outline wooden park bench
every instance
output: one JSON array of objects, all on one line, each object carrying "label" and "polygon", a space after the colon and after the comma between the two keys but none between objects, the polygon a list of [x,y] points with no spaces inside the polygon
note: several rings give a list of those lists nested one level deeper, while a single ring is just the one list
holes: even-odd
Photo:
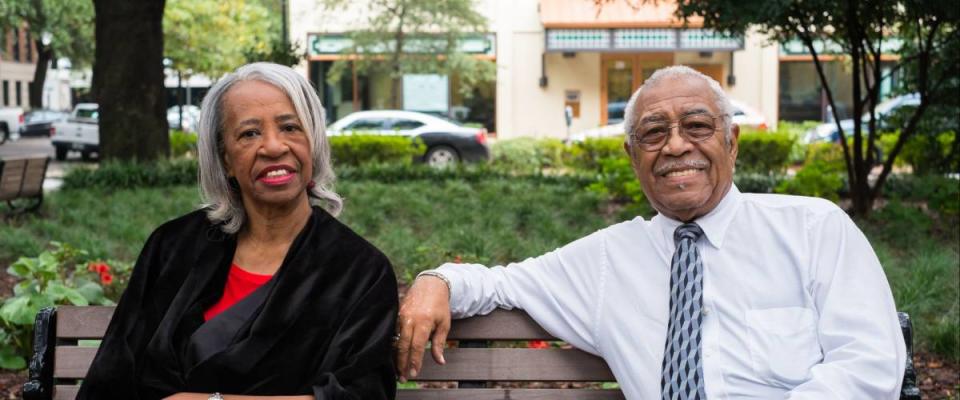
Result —
[{"label": "wooden park bench", "polygon": [[[416,382],[447,382],[453,388],[433,388],[399,389],[398,400],[439,400],[460,399],[471,400],[520,399],[597,400],[625,399],[619,389],[582,388],[508,388],[500,383],[549,382],[614,382],[614,377],[602,359],[572,348],[557,348],[537,349],[489,346],[495,342],[510,342],[532,340],[556,340],[523,312],[498,310],[488,315],[454,321],[448,339],[460,341],[458,347],[445,349],[446,366],[438,366],[428,354]],[[36,319],[34,338],[34,354],[29,367],[29,381],[24,385],[23,396],[26,400],[52,399],[73,400],[78,392],[78,380],[84,377],[96,352],[96,347],[78,347],[78,340],[102,338],[113,312],[113,307],[92,306],[88,307],[63,306],[41,310]],[[900,312],[900,320],[907,346],[907,367],[901,395],[901,400],[920,400],[912,360],[912,328],[909,316]]]},{"label": "wooden park bench", "polygon": [[[9,213],[18,213],[36,210],[43,202],[43,183],[49,161],[49,157],[5,159],[0,160],[0,201],[5,201],[10,208]],[[28,200],[26,204],[18,205],[13,202],[22,199]]]}]

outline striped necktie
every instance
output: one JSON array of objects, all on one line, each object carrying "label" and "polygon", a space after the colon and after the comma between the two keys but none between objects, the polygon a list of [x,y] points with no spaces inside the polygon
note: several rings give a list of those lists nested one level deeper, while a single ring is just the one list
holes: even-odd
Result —
[{"label": "striped necktie", "polygon": [[662,391],[661,400],[706,400],[703,380],[703,370],[701,360],[702,286],[703,266],[696,242],[704,233],[696,223],[688,223],[678,227],[674,233],[676,248],[671,265],[670,294],[670,310],[662,369],[661,387]]}]

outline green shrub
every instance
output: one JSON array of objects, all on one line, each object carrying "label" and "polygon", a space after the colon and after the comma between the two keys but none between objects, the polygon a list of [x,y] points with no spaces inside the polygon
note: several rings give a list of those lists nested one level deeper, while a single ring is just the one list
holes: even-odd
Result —
[{"label": "green shrub", "polygon": [[960,215],[960,182],[956,179],[938,175],[926,175],[901,174],[890,176],[883,185],[883,196],[892,199],[914,201],[925,201],[930,209],[939,213],[943,216],[950,216],[954,217]]},{"label": "green shrub", "polygon": [[329,138],[334,166],[343,165],[351,165],[355,166],[370,163],[385,163],[410,164],[416,158],[422,156],[425,150],[424,144],[418,139],[411,140],[409,137],[358,134],[354,135],[333,136]]},{"label": "green shrub", "polygon": [[[926,174],[960,172],[960,155],[951,154],[957,135],[955,131],[947,131],[936,135],[930,134],[919,134],[910,138],[904,146],[899,156],[905,163],[910,165],[916,174]],[[895,142],[896,135],[886,135],[893,137]]]},{"label": "green shrub", "polygon": [[796,141],[793,137],[785,133],[744,132],[739,135],[739,149],[736,164],[738,171],[779,174],[783,173],[789,163],[791,151]]},{"label": "green shrub", "polygon": [[805,165],[814,164],[819,164],[818,168],[837,173],[846,173],[846,167],[842,147],[838,144],[826,142],[809,144],[806,148]]},{"label": "green shrub", "polygon": [[598,160],[600,171],[597,175],[596,181],[588,186],[588,190],[602,195],[617,201],[626,201],[636,203],[642,203],[646,201],[639,181],[636,176],[629,159],[626,157],[608,157]]},{"label": "green shrub", "polygon": [[817,161],[806,165],[791,179],[787,179],[783,181],[776,187],[775,192],[779,193],[809,196],[825,198],[834,201],[839,199],[839,191],[843,186],[843,180],[841,175],[833,170],[836,166],[825,162]]},{"label": "green shrub", "polygon": [[557,168],[563,165],[563,158],[568,151],[566,145],[558,139],[517,138],[497,141],[492,147],[492,165],[503,169],[521,173],[539,172],[548,167]]},{"label": "green shrub", "polygon": [[125,188],[152,187],[191,184],[197,184],[198,162],[194,159],[174,159],[147,163],[132,161],[107,161],[100,164],[98,169],[78,168],[71,170],[64,176],[63,189],[102,188],[116,189]]},{"label": "green shrub", "polygon": [[193,133],[189,133],[178,130],[172,130],[169,137],[170,139],[171,157],[181,157],[189,155],[196,157],[197,147],[197,135]]},{"label": "green shrub", "polygon": [[[3,302],[0,312],[0,368],[11,369],[23,369],[32,352],[31,341],[34,319],[37,313],[43,308],[56,305],[69,304],[81,306],[114,304],[126,283],[131,268],[129,264],[112,262],[116,269],[111,270],[110,264],[102,262],[91,262],[87,252],[65,244],[50,242],[53,248],[33,258],[21,257],[6,270],[9,274],[20,279],[14,288],[14,295]],[[119,288],[111,292],[113,299],[109,298],[105,288],[110,287]]]},{"label": "green shrub", "polygon": [[570,150],[569,161],[570,165],[575,168],[588,171],[601,171],[603,166],[601,160],[614,158],[629,159],[624,149],[624,136],[616,136],[605,138],[590,138],[578,143],[574,144]]},{"label": "green shrub", "polygon": [[784,181],[784,177],[780,175],[764,173],[746,173],[738,171],[734,177],[735,184],[740,191],[746,193],[773,193],[778,186]]}]

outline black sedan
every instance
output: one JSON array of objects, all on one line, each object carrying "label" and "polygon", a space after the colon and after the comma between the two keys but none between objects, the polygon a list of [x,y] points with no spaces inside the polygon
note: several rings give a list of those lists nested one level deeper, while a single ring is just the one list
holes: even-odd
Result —
[{"label": "black sedan", "polygon": [[25,114],[24,118],[24,122],[19,129],[20,137],[49,137],[51,134],[51,130],[54,122],[65,120],[69,114],[65,112],[49,110],[34,110]]}]

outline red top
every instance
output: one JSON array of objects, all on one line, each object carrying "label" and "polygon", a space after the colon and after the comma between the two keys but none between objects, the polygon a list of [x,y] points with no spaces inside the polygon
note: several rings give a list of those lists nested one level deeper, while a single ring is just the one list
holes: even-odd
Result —
[{"label": "red top", "polygon": [[223,311],[227,309],[247,296],[272,278],[272,275],[255,274],[244,270],[232,262],[228,275],[222,298],[210,308],[204,312],[204,320],[208,321]]}]

